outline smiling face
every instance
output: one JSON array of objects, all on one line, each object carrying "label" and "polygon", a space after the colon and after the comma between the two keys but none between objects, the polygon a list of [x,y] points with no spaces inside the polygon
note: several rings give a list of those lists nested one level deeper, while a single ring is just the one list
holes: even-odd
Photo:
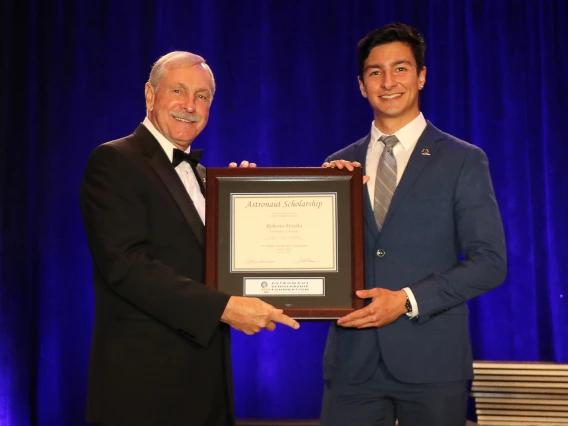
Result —
[{"label": "smiling face", "polygon": [[364,63],[363,71],[359,79],[359,84],[362,95],[367,98],[374,112],[375,123],[383,132],[391,134],[403,127],[419,115],[419,92],[425,84],[426,74],[425,66],[418,73],[416,61],[409,45],[397,41],[376,46],[370,52]]},{"label": "smiling face", "polygon": [[148,114],[148,118],[160,133],[179,149],[186,150],[207,124],[213,91],[213,83],[211,74],[206,65],[202,64],[176,67],[166,70],[156,89],[148,82],[145,87],[146,106]]}]

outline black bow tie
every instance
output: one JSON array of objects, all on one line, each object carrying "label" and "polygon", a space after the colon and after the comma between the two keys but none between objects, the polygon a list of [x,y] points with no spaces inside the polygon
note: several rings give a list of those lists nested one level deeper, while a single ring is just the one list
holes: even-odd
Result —
[{"label": "black bow tie", "polygon": [[185,153],[184,151],[174,148],[172,164],[174,168],[178,166],[181,162],[186,161],[193,167],[197,166],[203,154],[203,150],[194,150],[189,153]]}]

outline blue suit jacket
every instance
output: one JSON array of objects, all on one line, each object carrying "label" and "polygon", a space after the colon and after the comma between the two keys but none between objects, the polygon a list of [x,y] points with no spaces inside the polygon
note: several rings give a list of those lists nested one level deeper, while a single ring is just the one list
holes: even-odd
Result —
[{"label": "blue suit jacket", "polygon": [[[471,379],[472,375],[472,361],[468,325],[468,310],[465,302],[498,286],[503,282],[506,274],[506,251],[502,223],[491,180],[485,153],[479,148],[440,131],[429,122],[419,139],[394,195],[381,232],[377,229],[367,190],[364,197],[365,261],[365,288],[379,287],[394,290],[410,287],[416,297],[420,317],[411,320],[404,315],[385,327],[360,330],[331,326],[324,358],[324,379],[350,383],[363,382],[371,376],[381,356],[389,370],[398,380],[409,383],[428,383]],[[365,165],[370,135],[330,156],[327,161],[340,159],[359,162]],[[384,257],[377,256],[378,249],[384,250]]]}]

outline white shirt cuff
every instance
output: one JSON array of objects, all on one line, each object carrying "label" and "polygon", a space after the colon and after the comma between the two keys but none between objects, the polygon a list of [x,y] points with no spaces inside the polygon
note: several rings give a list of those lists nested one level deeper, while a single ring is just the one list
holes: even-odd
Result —
[{"label": "white shirt cuff", "polygon": [[403,288],[403,290],[407,295],[412,307],[412,311],[405,314],[411,319],[417,317],[419,313],[417,302],[412,291],[409,287],[405,287],[407,288]]}]

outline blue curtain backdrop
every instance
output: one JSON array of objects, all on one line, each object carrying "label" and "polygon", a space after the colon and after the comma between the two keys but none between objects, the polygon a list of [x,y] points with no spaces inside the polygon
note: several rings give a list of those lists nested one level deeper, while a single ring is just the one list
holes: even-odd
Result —
[{"label": "blue curtain backdrop", "polygon": [[[93,314],[90,259],[78,210],[78,189],[87,157],[97,144],[129,134],[145,116],[143,89],[151,65],[160,55],[177,48],[203,54],[215,72],[218,88],[209,124],[193,145],[206,150],[204,163],[213,167],[248,158],[264,166],[318,166],[328,154],[367,134],[372,120],[371,109],[358,92],[356,77],[356,42],[371,29],[396,20],[416,25],[427,40],[427,82],[422,99],[422,112],[438,127],[482,147],[487,152],[507,234],[510,266],[504,286],[470,303],[474,354],[476,359],[568,361],[567,303],[568,249],[567,97],[568,93],[568,6],[565,0],[474,0],[340,1],[320,0],[224,1],[4,0],[0,8],[1,56],[0,145],[0,426],[74,426],[82,424],[88,354]],[[318,417],[322,390],[321,361],[328,323],[304,323],[297,333],[283,329],[250,337],[233,333],[237,416],[241,417]]]}]

